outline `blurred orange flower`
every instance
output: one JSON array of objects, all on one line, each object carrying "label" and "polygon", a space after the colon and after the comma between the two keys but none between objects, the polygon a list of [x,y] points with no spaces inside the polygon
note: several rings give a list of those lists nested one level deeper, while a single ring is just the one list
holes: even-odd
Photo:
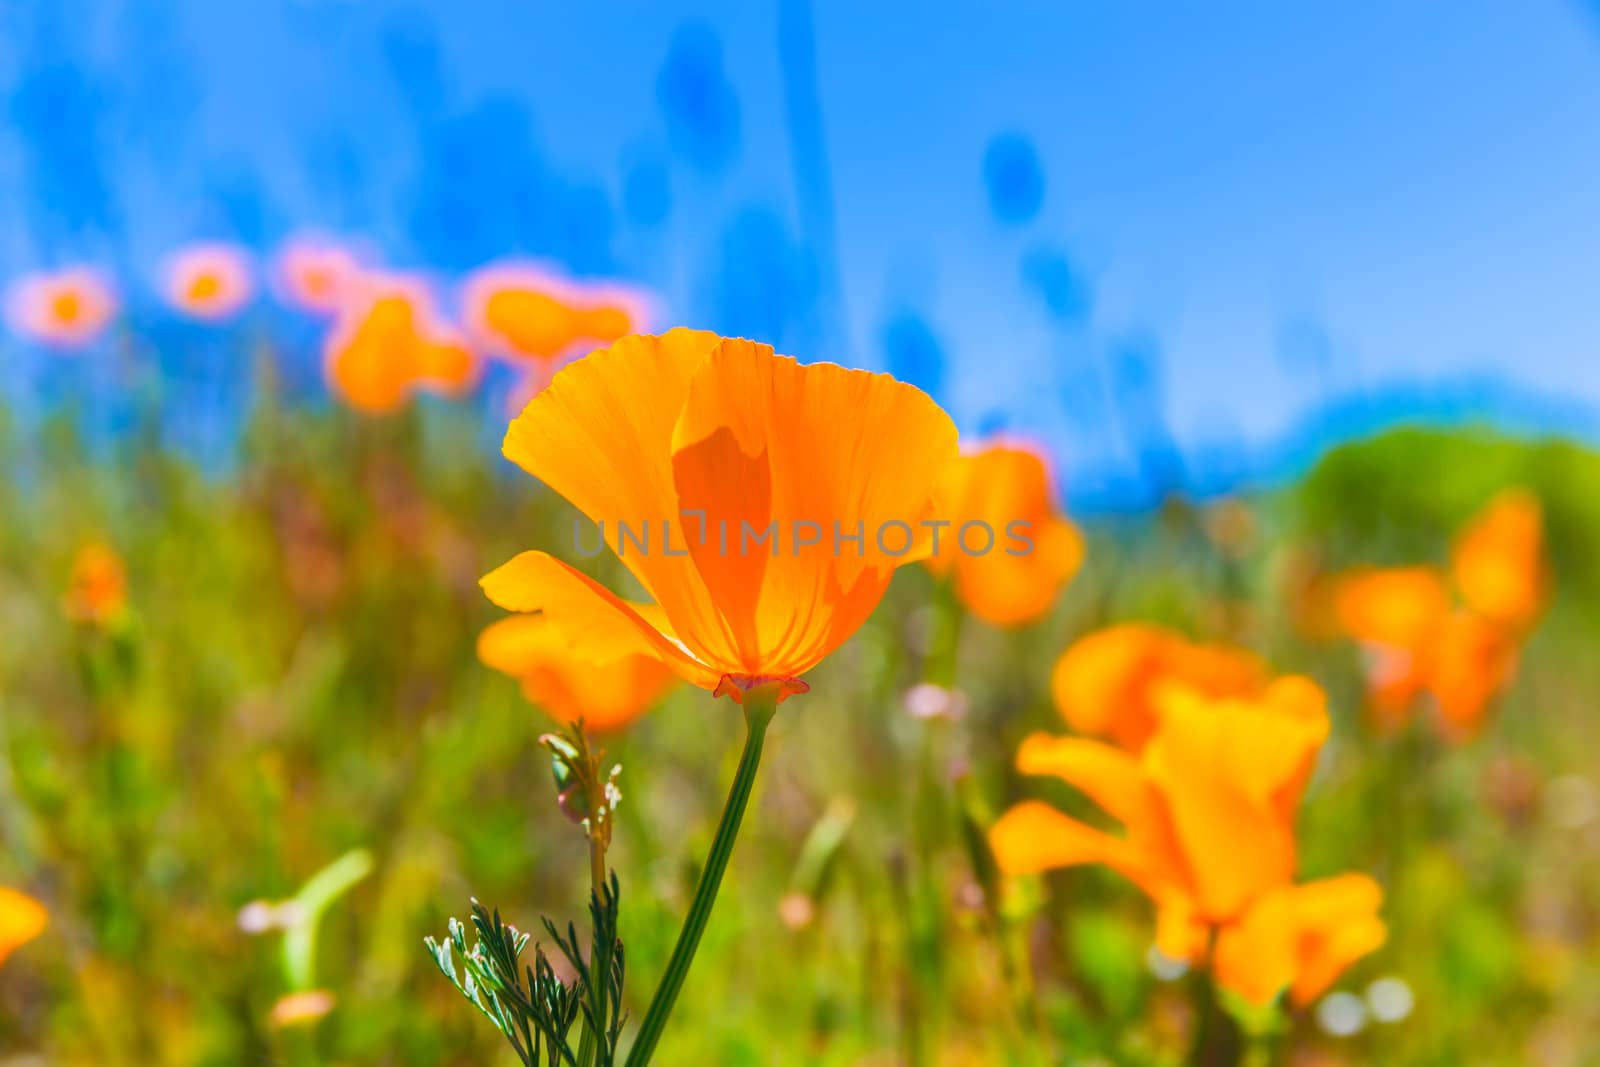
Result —
[{"label": "blurred orange flower", "polygon": [[109,282],[93,269],[79,267],[52,273],[43,273],[23,278],[11,286],[7,299],[7,318],[17,332],[31,339],[61,350],[79,349],[92,343],[102,334],[117,310],[117,302]]},{"label": "blurred orange flower", "polygon": [[1084,541],[1078,528],[1060,514],[1050,473],[1041,452],[1021,444],[999,442],[961,456],[948,467],[939,487],[942,516],[950,524],[942,529],[937,553],[926,562],[936,575],[953,577],[955,592],[967,611],[996,626],[1019,626],[1035,621],[1048,612],[1062,588],[1078,571],[1084,556]]},{"label": "blurred orange flower", "polygon": [[[925,558],[931,546],[912,532],[934,516],[934,485],[956,452],[956,431],[948,416],[925,394],[890,377],[823,363],[804,365],[753,342],[679,328],[659,337],[633,335],[564,368],[510,425],[503,452],[615,536],[618,554],[656,604],[630,603],[545,551],[527,551],[482,579],[488,598],[511,611],[543,611],[580,658],[599,659],[633,653],[654,655],[691,683],[740,700],[745,689],[771,682],[786,694],[806,690],[800,678],[853,633],[878,604],[896,567]],[[903,552],[900,540],[874,536],[900,523],[907,527]],[[648,544],[629,543],[618,524],[631,524]]]},{"label": "blurred orange flower", "polygon": [[0,965],[3,965],[12,952],[41,934],[48,924],[48,913],[42,904],[17,890],[0,886]]},{"label": "blurred orange flower", "polygon": [[249,256],[243,249],[227,244],[213,243],[190,246],[174,256],[167,264],[165,290],[169,304],[189,317],[207,321],[221,321],[234,315],[252,298],[254,290]]},{"label": "blurred orange flower", "polygon": [[1516,633],[1493,621],[1464,610],[1453,614],[1440,631],[1434,650],[1428,687],[1447,732],[1454,737],[1469,737],[1480,729],[1490,705],[1513,682],[1520,655],[1520,639]]},{"label": "blurred orange flower", "polygon": [[354,409],[375,414],[394,412],[404,406],[415,389],[427,389],[448,395],[460,395],[476,384],[479,368],[477,360],[461,338],[436,318],[428,288],[414,279],[383,275],[367,275],[347,286],[345,302],[324,346],[325,374],[332,390]]},{"label": "blurred orange flower", "polygon": [[990,839],[999,866],[1010,875],[1075,865],[1103,863],[1135,882],[1158,905],[1157,943],[1165,955],[1198,964],[1212,962],[1218,978],[1252,1000],[1272,1000],[1285,985],[1319,989],[1346,964],[1351,938],[1340,924],[1361,918],[1342,896],[1357,882],[1376,893],[1376,886],[1360,876],[1291,888],[1296,862],[1294,821],[1301,795],[1329,727],[1323,692],[1307,679],[1291,675],[1270,683],[1258,698],[1210,697],[1182,687],[1166,687],[1155,693],[1156,728],[1141,752],[1133,753],[1093,740],[1035,734],[1024,741],[1016,761],[1022,773],[1056,775],[1081,791],[1125,828],[1120,837],[1095,829],[1040,802],[1026,801],[1012,808],[991,828]]},{"label": "blurred orange flower", "polygon": [[276,268],[277,288],[284,300],[293,306],[314,314],[329,315],[337,313],[347,298],[351,286],[361,277],[361,269],[355,255],[340,245],[318,238],[302,236],[287,242],[279,253]]},{"label": "blurred orange flower", "polygon": [[126,572],[120,556],[111,548],[101,543],[91,543],[82,547],[74,557],[68,581],[64,604],[64,612],[71,621],[104,626],[120,618],[126,610],[127,600]]},{"label": "blurred orange flower", "polygon": [[523,379],[510,398],[513,412],[519,410],[549,384],[551,377],[566,361],[646,328],[649,316],[645,300],[638,293],[613,285],[578,285],[536,265],[512,263],[483,268],[468,278],[463,290],[465,320],[474,342],[487,352],[523,369]]},{"label": "blurred orange flower", "polygon": [[1304,678],[1292,677],[1274,681],[1260,699],[1208,698],[1184,689],[1164,689],[1157,698],[1158,726],[1140,755],[1091,740],[1035,734],[1026,739],[1017,756],[1018,769],[1027,774],[1053,774],[1076,786],[1126,827],[1126,838],[1112,837],[1038,803],[1014,809],[993,828],[997,857],[1007,872],[1018,873],[1087,862],[1107,863],[1133,879],[1164,908],[1212,925],[1234,921],[1265,891],[1288,883],[1294,867],[1293,815],[1316,754],[1327,735],[1328,723],[1321,690]]},{"label": "blurred orange flower", "polygon": [[615,286],[578,286],[530,264],[504,264],[485,268],[471,275],[463,287],[466,324],[476,340],[491,353],[515,362],[553,362],[582,348],[608,345],[645,327],[646,310],[639,295]]},{"label": "blurred orange flower", "polygon": [[[527,699],[561,722],[573,723],[581,718],[589,731],[603,733],[621,729],[650,709],[678,679],[658,656],[638,651],[634,633],[616,634],[607,658],[586,658],[543,614],[517,615],[496,622],[483,631],[476,646],[481,662],[519,680]],[[605,654],[608,650],[602,642],[586,641],[582,652]],[[633,628],[619,613],[606,620],[611,626]]]},{"label": "blurred orange flower", "polygon": [[1163,690],[1176,687],[1215,697],[1259,695],[1269,681],[1265,665],[1253,653],[1229,646],[1197,644],[1168,629],[1148,624],[1126,622],[1089,634],[1070,646],[1057,661],[1052,676],[1052,693],[1056,708],[1068,725],[1079,732],[1109,738],[1132,752],[1141,749],[1155,729],[1157,721],[1156,699]]},{"label": "blurred orange flower", "polygon": [[1367,683],[1372,710],[1381,725],[1392,728],[1403,721],[1414,701],[1427,687],[1434,668],[1435,644],[1453,610],[1446,577],[1429,566],[1359,570],[1340,580],[1335,593],[1335,610],[1341,629],[1367,646]]},{"label": "blurred orange flower", "polygon": [[1547,600],[1549,580],[1543,557],[1542,517],[1537,499],[1523,490],[1508,490],[1497,497],[1465,527],[1455,543],[1450,572],[1424,566],[1357,570],[1338,581],[1335,610],[1342,630],[1365,646],[1369,696],[1378,724],[1391,730],[1402,724],[1423,694],[1431,696],[1449,733],[1460,738],[1477,732],[1492,702],[1513,680],[1522,644]]}]

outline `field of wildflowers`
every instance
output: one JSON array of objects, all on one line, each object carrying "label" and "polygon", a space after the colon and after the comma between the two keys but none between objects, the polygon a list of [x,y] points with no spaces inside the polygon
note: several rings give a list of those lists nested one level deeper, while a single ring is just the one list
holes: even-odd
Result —
[{"label": "field of wildflowers", "polygon": [[[1334,451],[1297,485],[1129,518],[1077,522],[1061,513],[1051,464],[1023,441],[963,441],[932,399],[886,376],[787,361],[761,345],[691,330],[635,336],[629,301],[512,270],[473,285],[467,328],[437,320],[422,283],[364,270],[335,249],[292,245],[281,258],[285,297],[328,319],[324,377],[339,406],[295,402],[265,348],[244,394],[236,456],[220,474],[163,438],[164,394],[140,394],[116,449],[96,451],[74,379],[107,358],[143,373],[107,283],[75,270],[18,284],[14,325],[52,347],[63,402],[27,436],[10,426],[0,593],[4,727],[3,1046],[14,1063],[465,1063],[518,1055],[526,1062],[909,1063],[1576,1063],[1596,1041],[1592,852],[1600,814],[1583,703],[1595,685],[1583,548],[1598,527],[1587,487],[1600,459],[1574,445],[1517,443],[1484,433],[1401,431]],[[504,452],[531,480],[481,454],[483,409],[428,395],[469,390],[488,348],[531,379]],[[173,312],[210,322],[254,284],[243,256],[209,247],[174,260]],[[984,552],[984,531],[1027,538]]]},{"label": "field of wildflowers", "polygon": [[[428,182],[409,254],[326,230],[228,226],[169,247],[143,272],[74,238],[0,282],[0,1067],[821,1065],[825,1067],[1486,1067],[1600,1064],[1600,552],[1600,453],[1570,435],[1383,419],[1343,434],[1290,474],[1199,489],[1164,422],[1158,357],[1117,344],[1106,388],[1135,462],[1119,507],[1070,507],[1071,451],[1002,419],[974,419],[923,317],[890,317],[880,360],[850,358],[821,172],[809,4],[778,10],[789,111],[805,257],[750,212],[723,233],[709,315],[613,267],[574,187],[537,206],[551,218],[494,244],[516,161],[490,152],[505,124],[428,126],[427,155],[464,157],[462,184]],[[655,86],[675,153],[709,175],[737,156],[739,107],[709,30],[678,30]],[[1032,142],[1002,133],[980,159],[994,224],[1034,226],[1046,186]],[[1021,252],[1022,278],[1064,340],[1080,327],[1089,284],[1042,244]],[[405,23],[383,38],[419,122],[452,103],[419,32]],[[650,167],[624,182],[632,221],[653,227]],[[45,63],[26,83],[59,103],[79,98]],[[70,151],[52,180],[95,169]]]}]

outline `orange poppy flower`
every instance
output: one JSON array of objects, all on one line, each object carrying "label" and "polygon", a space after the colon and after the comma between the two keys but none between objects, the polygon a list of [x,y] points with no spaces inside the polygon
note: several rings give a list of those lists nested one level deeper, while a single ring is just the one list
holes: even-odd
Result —
[{"label": "orange poppy flower", "polygon": [[127,589],[124,565],[117,553],[104,544],[92,543],[80,549],[73,560],[63,607],[68,618],[76,622],[103,626],[120,618],[126,610]]},{"label": "orange poppy flower", "polygon": [[[1425,566],[1359,571],[1340,580],[1336,603],[1341,627],[1366,648],[1368,693],[1380,724],[1391,729],[1401,724],[1422,694],[1431,696],[1448,731],[1459,739],[1477,732],[1493,700],[1513,681],[1521,642],[1543,608],[1549,590],[1543,557],[1541,512],[1536,498],[1522,490],[1509,490],[1496,497],[1461,533],[1454,546],[1450,574]],[[1452,580],[1460,602],[1452,596]]]},{"label": "orange poppy flower", "polygon": [[465,318],[475,340],[491,353],[514,362],[551,363],[586,347],[604,346],[645,328],[647,313],[641,296],[616,286],[578,286],[532,265],[512,264],[483,268],[468,279],[464,288]]},{"label": "orange poppy flower", "polygon": [[800,678],[854,632],[878,604],[896,567],[925,558],[931,546],[919,533],[934,516],[934,485],[957,450],[951,419],[925,394],[892,378],[824,363],[804,365],[753,342],[679,328],[659,337],[631,336],[565,367],[510,425],[503,452],[614,536],[617,553],[656,604],[631,604],[547,552],[527,551],[482,579],[488,598],[511,611],[544,611],[578,655],[596,660],[631,651],[655,655],[689,682],[742,700],[745,689],[771,681],[785,694],[806,690]]},{"label": "orange poppy flower", "polygon": [[48,913],[42,904],[30,897],[16,890],[0,886],[0,966],[4,963],[14,950],[37,937],[48,926]]},{"label": "orange poppy flower", "polygon": [[318,238],[300,237],[287,242],[280,252],[277,263],[277,289],[287,303],[310,313],[330,315],[338,312],[348,297],[350,288],[361,276],[360,264],[352,253],[339,245]]},{"label": "orange poppy flower", "polygon": [[1462,531],[1453,548],[1452,571],[1463,602],[1478,615],[1512,629],[1521,629],[1531,624],[1541,612],[1547,593],[1548,579],[1543,558],[1543,531],[1542,512],[1537,498],[1525,490],[1513,489],[1501,493]]},{"label": "orange poppy flower", "polygon": [[1133,752],[1141,749],[1157,725],[1156,697],[1163,688],[1179,686],[1213,697],[1257,695],[1269,681],[1264,664],[1251,652],[1229,646],[1196,644],[1169,630],[1149,624],[1130,623],[1113,626],[1080,638],[1058,659],[1052,674],[1052,693],[1056,708],[1068,725],[1079,732],[1108,738]]},{"label": "orange poppy flower", "polygon": [[168,301],[175,308],[189,317],[212,322],[224,320],[234,315],[252,298],[254,291],[249,255],[242,249],[231,245],[215,243],[191,246],[174,256],[167,265],[165,289]]},{"label": "orange poppy flower", "polygon": [[960,456],[946,471],[938,493],[949,526],[942,528],[938,552],[927,561],[936,575],[953,575],[955,593],[967,610],[995,626],[1018,626],[1037,620],[1049,610],[1062,587],[1077,573],[1084,556],[1084,541],[1077,527],[1060,514],[1046,461],[1038,451],[1024,445],[999,443]]},{"label": "orange poppy flower", "polygon": [[332,390],[354,409],[375,414],[390,413],[404,406],[415,389],[428,389],[448,395],[462,395],[476,382],[479,368],[473,353],[455,333],[436,320],[427,287],[412,279],[369,274],[348,286],[347,299],[326,343],[324,353],[325,374]]},{"label": "orange poppy flower", "polygon": [[[614,644],[620,649],[614,658],[596,659],[580,658],[559,628],[542,614],[513,616],[490,625],[479,637],[477,648],[480,661],[519,680],[525,697],[558,720],[572,724],[581,718],[589,731],[610,732],[626,726],[654,705],[677,679],[673,672],[656,655],[629,650],[636,647],[631,633],[620,634]],[[619,614],[608,621],[613,625],[632,628]],[[599,643],[586,642],[592,651]]]},{"label": "orange poppy flower", "polygon": [[522,263],[483,268],[469,278],[464,288],[463,301],[468,329],[476,344],[484,350],[521,368],[524,374],[507,399],[513,415],[548,385],[555,372],[570,359],[644,329],[649,316],[644,300],[634,292],[613,286],[578,286],[538,267]]},{"label": "orange poppy flower", "polygon": [[109,283],[97,272],[88,268],[73,268],[59,272],[39,274],[22,279],[11,287],[7,301],[8,318],[17,332],[31,339],[61,350],[79,349],[92,343],[102,334],[116,312],[116,299]]},{"label": "orange poppy flower", "polygon": [[[1329,727],[1323,692],[1306,678],[1277,678],[1258,698],[1210,697],[1182,687],[1165,687],[1155,695],[1157,726],[1139,754],[1093,740],[1035,734],[1024,741],[1016,761],[1022,773],[1056,775],[1080,790],[1123,827],[1121,836],[1101,831],[1034,800],[1012,807],[990,830],[990,842],[1000,868],[1008,874],[1024,874],[1073,865],[1104,864],[1134,881],[1158,907],[1157,942],[1171,958],[1204,963],[1215,940],[1219,977],[1227,978],[1220,953],[1225,938],[1234,938],[1229,967],[1255,945],[1247,936],[1268,919],[1283,923],[1272,910],[1263,918],[1254,914],[1291,886],[1297,857],[1293,826],[1300,797]],[[1295,896],[1295,951],[1305,958],[1308,987],[1312,963],[1323,965],[1335,953],[1318,947],[1330,934],[1317,909],[1317,889],[1308,897]]]}]

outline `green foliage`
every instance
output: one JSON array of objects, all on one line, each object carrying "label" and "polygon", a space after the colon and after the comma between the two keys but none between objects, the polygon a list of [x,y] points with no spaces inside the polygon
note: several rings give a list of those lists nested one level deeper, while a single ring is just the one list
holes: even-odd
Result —
[{"label": "green foliage", "polygon": [[1589,611],[1600,601],[1600,554],[1594,551],[1595,532],[1600,529],[1600,453],[1568,440],[1511,438],[1485,428],[1455,431],[1405,427],[1332,449],[1285,498],[1293,535],[1310,538],[1330,551],[1333,563],[1441,561],[1452,532],[1503,487],[1515,485],[1534,491],[1543,506],[1549,552],[1564,591]]},{"label": "green foliage", "polygon": [[292,916],[284,936],[284,962],[286,978],[291,989],[304,990],[314,986],[317,933],[323,913],[336,901],[372,872],[373,858],[366,850],[358,849],[348,852],[312,876],[296,896],[285,904]]},{"label": "green foliage", "polygon": [[1111,914],[1089,912],[1073,917],[1068,928],[1069,960],[1113,1020],[1124,1021],[1132,1016],[1143,996],[1146,944],[1142,932],[1133,928],[1126,920]]},{"label": "green foliage", "polygon": [[[498,910],[491,913],[474,899],[471,922],[476,941],[468,947],[466,925],[452,917],[446,939],[426,938],[426,946],[444,976],[503,1033],[525,1067],[559,1067],[564,1064],[610,1067],[616,1062],[623,1017],[621,1010],[625,965],[624,952],[616,934],[621,891],[614,874],[609,884],[591,897],[592,967],[580,950],[576,928],[570,922],[564,935],[548,918],[541,922],[575,979],[569,982],[559,977],[541,945],[535,945],[532,966],[519,962],[531,936],[503,923]],[[594,1059],[582,1059],[569,1040],[574,1025],[581,1017],[584,1039],[579,1048],[593,1047]]]}]

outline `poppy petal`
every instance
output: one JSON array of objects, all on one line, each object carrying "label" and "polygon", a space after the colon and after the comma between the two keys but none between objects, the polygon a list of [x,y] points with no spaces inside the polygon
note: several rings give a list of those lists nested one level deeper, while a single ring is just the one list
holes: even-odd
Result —
[{"label": "poppy petal", "polygon": [[[699,504],[742,518],[760,518],[758,506],[739,503],[726,488],[716,497],[706,477],[717,470],[737,475],[745,486],[760,487],[759,467],[765,464],[770,495],[769,523],[776,522],[777,552],[762,546],[761,579],[752,628],[734,614],[750,610],[747,595],[724,605],[730,629],[743,640],[755,633],[765,673],[799,675],[852,635],[879,602],[894,568],[922,557],[929,550],[924,523],[933,513],[932,492],[946,464],[956,455],[956,432],[948,416],[925,394],[890,377],[824,363],[804,365],[751,341],[722,340],[695,374],[673,436],[674,462],[684,469]],[[755,561],[717,562],[705,580],[724,589],[756,573]]]},{"label": "poppy petal", "polygon": [[1101,863],[1123,866],[1127,861],[1127,848],[1124,842],[1075,820],[1042,802],[1026,800],[1004,813],[989,830],[989,842],[999,866],[1008,875],[1030,874],[1061,867]]},{"label": "poppy petal", "polygon": [[605,656],[598,642],[586,642],[581,653],[574,649],[560,625],[540,613],[503,618],[481,632],[477,647],[479,658],[487,665],[521,680],[525,696],[561,721],[574,722],[581,718],[588,729],[601,732],[620,728],[646,711],[675,679],[671,669],[650,649],[641,649],[635,642],[619,641],[614,655]]},{"label": "poppy petal", "polygon": [[753,455],[743,450],[731,429],[723,426],[709,436],[676,450],[672,457],[673,475],[680,508],[700,525],[699,536],[689,536],[687,549],[732,636],[732,644],[738,651],[740,665],[747,674],[761,671],[762,647],[756,624],[763,579],[770,559],[780,550],[778,535],[768,530],[772,491],[771,476],[765,452]]},{"label": "poppy petal", "polygon": [[1291,988],[1291,999],[1302,1005],[1315,1000],[1352,964],[1380,948],[1387,939],[1387,927],[1378,916],[1382,901],[1382,891],[1375,881],[1365,875],[1347,874],[1296,887],[1294,891],[1301,929],[1299,948],[1298,972]]},{"label": "poppy petal", "polygon": [[690,655],[665,626],[666,618],[651,610],[652,606],[631,604],[572,567],[545,552],[531,551],[522,553],[483,578],[480,583],[489,599],[502,607],[519,612],[543,611],[558,626],[574,655],[600,661],[628,652],[655,655],[690,683],[709,689],[717,685],[722,675]]},{"label": "poppy petal", "polygon": [[[721,340],[714,333],[677,329],[659,337],[631,336],[564,367],[512,422],[504,439],[503,454],[563,497],[604,531],[611,530],[622,561],[664,610],[674,630],[699,659],[736,671],[742,664],[700,573],[680,558],[696,527],[681,515],[671,462],[673,432],[694,374]],[[659,536],[646,550],[628,551],[623,526],[646,537]]]},{"label": "poppy petal", "polygon": [[1118,748],[1089,740],[1036,733],[1025,739],[1018,751],[1016,765],[1021,773],[1059,777],[1084,793],[1110,815],[1125,825],[1134,825],[1147,815],[1151,797],[1143,772],[1134,758]]},{"label": "poppy petal", "polygon": [[0,887],[0,964],[3,964],[12,951],[38,936],[48,925],[48,913],[42,904],[19,891],[5,887]]},{"label": "poppy petal", "polygon": [[1294,868],[1295,852],[1292,826],[1281,810],[1286,788],[1303,774],[1326,732],[1326,723],[1305,722],[1238,700],[1212,701],[1185,690],[1164,690],[1161,726],[1144,751],[1144,766],[1160,796],[1179,849],[1192,878],[1197,904],[1204,917],[1213,923],[1233,920],[1260,895],[1288,882]]},{"label": "poppy petal", "polygon": [[1150,675],[1157,671],[1162,650],[1169,637],[1157,628],[1134,624],[1124,624],[1103,629],[1080,638],[1061,655],[1052,671],[1051,688],[1056,708],[1066,723],[1078,732],[1113,737],[1128,748],[1141,748],[1154,728],[1153,715],[1147,706],[1144,689]]},{"label": "poppy petal", "polygon": [[1527,625],[1540,613],[1545,597],[1547,581],[1542,557],[1543,531],[1542,512],[1538,498],[1524,490],[1512,489],[1501,494],[1461,533],[1454,548],[1451,569],[1466,605],[1482,615],[1513,628]]},{"label": "poppy petal", "polygon": [[1263,895],[1238,921],[1221,928],[1218,934],[1212,964],[1215,977],[1221,985],[1259,1007],[1269,1004],[1295,979],[1297,971],[1297,947],[1300,930],[1293,889],[1285,887]]},{"label": "poppy petal", "polygon": [[962,456],[948,468],[940,487],[941,515],[951,522],[930,565],[937,574],[956,567],[956,592],[965,608],[995,626],[1021,625],[1043,616],[1053,604],[1063,584],[1077,572],[1083,556],[1083,539],[1075,526],[1057,514],[1057,502],[1047,463],[1037,450],[1019,445],[996,444]]},{"label": "poppy petal", "polygon": [[1430,639],[1449,611],[1450,597],[1443,575],[1432,567],[1406,567],[1358,571],[1341,580],[1336,593],[1335,608],[1341,625],[1350,636],[1362,641],[1410,650],[1420,649]]},{"label": "poppy petal", "polygon": [[1192,902],[1184,894],[1172,894],[1158,903],[1156,927],[1156,947],[1167,958],[1194,964],[1203,963],[1209,946],[1211,929],[1196,913]]}]

